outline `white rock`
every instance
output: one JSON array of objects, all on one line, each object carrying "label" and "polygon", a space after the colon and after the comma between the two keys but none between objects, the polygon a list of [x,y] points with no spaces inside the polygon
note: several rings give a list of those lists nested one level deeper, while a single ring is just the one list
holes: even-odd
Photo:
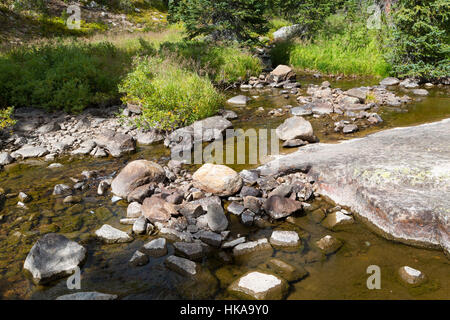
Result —
[{"label": "white rock", "polygon": [[280,300],[286,295],[288,288],[286,281],[272,274],[265,273],[258,271],[253,271],[244,275],[231,284],[228,289],[230,293],[234,294],[241,298],[248,298],[260,300]]},{"label": "white rock", "polygon": [[134,202],[130,203],[127,209],[127,218],[138,218],[142,216],[142,205],[137,202]]},{"label": "white rock", "polygon": [[294,231],[279,231],[277,230],[272,232],[272,234],[270,238],[270,242],[272,245],[283,246],[298,246],[300,243],[300,239],[298,233]]},{"label": "white rock", "polygon": [[95,231],[96,236],[100,239],[107,243],[121,243],[130,242],[134,239],[125,232],[117,229],[107,224],[105,224],[99,229]]},{"label": "white rock", "polygon": [[168,251],[167,248],[167,242],[165,238],[159,238],[152,240],[144,245],[140,250],[141,251],[153,257],[160,257],[166,255]]}]

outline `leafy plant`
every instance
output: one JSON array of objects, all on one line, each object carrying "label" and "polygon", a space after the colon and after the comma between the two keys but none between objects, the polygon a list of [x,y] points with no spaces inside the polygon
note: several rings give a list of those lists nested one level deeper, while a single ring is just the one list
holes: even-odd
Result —
[{"label": "leafy plant", "polygon": [[161,129],[171,129],[181,126],[188,125],[195,121],[215,114],[222,105],[224,100],[223,96],[218,92],[207,78],[200,77],[197,73],[187,70],[170,60],[154,57],[144,57],[136,59],[134,71],[130,73],[119,87],[121,92],[126,94],[122,101],[142,105],[142,114],[136,122],[138,127],[157,127]]},{"label": "leafy plant", "polygon": [[16,122],[16,121],[11,118],[14,112],[14,108],[10,107],[4,109],[0,109],[0,130],[13,126]]}]

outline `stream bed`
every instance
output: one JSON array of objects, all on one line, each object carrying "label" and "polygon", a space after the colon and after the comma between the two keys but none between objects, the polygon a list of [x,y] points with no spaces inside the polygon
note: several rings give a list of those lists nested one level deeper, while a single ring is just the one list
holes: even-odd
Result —
[{"label": "stream bed", "polygon": [[[64,294],[73,293],[66,287],[66,279],[62,279],[45,286],[36,286],[23,272],[23,263],[31,247],[39,237],[48,232],[57,232],[83,244],[88,250],[88,257],[81,269],[81,290],[116,294],[121,299],[232,299],[225,290],[230,283],[246,272],[256,267],[255,262],[245,264],[225,263],[217,256],[203,259],[199,282],[190,280],[167,269],[163,263],[165,257],[150,259],[150,263],[141,267],[131,267],[128,262],[133,253],[153,237],[149,236],[139,236],[130,244],[102,244],[93,237],[94,231],[106,223],[125,231],[131,227],[120,225],[119,219],[126,216],[127,203],[123,201],[113,204],[110,192],[105,196],[97,196],[97,185],[100,180],[118,171],[131,160],[144,159],[166,164],[170,157],[170,151],[161,144],[139,148],[135,154],[118,158],[61,158],[54,161],[64,165],[60,168],[48,168],[49,163],[42,160],[27,160],[7,166],[0,174],[0,186],[10,194],[25,192],[33,198],[26,210],[17,207],[17,196],[7,199],[0,213],[0,299],[53,299]],[[263,235],[270,235],[273,229],[295,229],[304,235],[302,248],[295,251],[275,250],[273,256],[284,260],[295,266],[303,266],[310,274],[300,281],[291,283],[287,299],[448,299],[450,291],[450,261],[443,252],[417,248],[387,240],[375,234],[358,221],[336,232],[327,229],[311,220],[308,216],[295,216],[287,222],[278,222],[267,228],[243,227],[235,216],[230,215],[232,237],[238,234],[251,240]],[[450,89],[446,86],[429,89],[430,96],[417,98],[412,102],[399,108],[381,107],[378,112],[384,122],[348,135],[333,132],[333,121],[326,121],[322,118],[307,117],[321,142],[335,143],[340,140],[364,136],[373,132],[390,128],[431,122],[450,117]],[[238,119],[232,121],[235,129],[274,129],[289,116],[272,117],[268,115],[269,111],[289,104],[296,105],[295,98],[285,99],[276,89],[259,92],[244,92],[250,96],[257,96],[245,107],[230,108],[238,114]],[[82,197],[83,202],[72,205],[64,204],[61,199],[52,196],[53,187],[58,183],[74,184],[69,178],[79,176],[83,170],[96,170],[99,176],[83,191],[77,191],[77,195]],[[309,244],[330,233],[345,243],[336,254],[320,259],[308,259]],[[418,269],[427,275],[428,281],[419,287],[405,287],[398,278],[396,270],[405,265]],[[365,284],[369,275],[366,271],[371,264],[381,268],[381,290],[369,290]],[[363,85],[374,85],[373,80],[331,81],[333,86],[345,89]],[[312,206],[326,210],[336,205],[319,198],[311,202]],[[298,80],[304,85],[322,82],[305,76]],[[228,165],[237,171],[255,167],[259,164],[243,165]],[[298,149],[284,149],[280,148],[280,153],[292,152]],[[189,166],[189,171],[194,171],[198,166]],[[173,252],[173,248],[169,243],[169,254]],[[234,91],[229,96],[243,93]],[[256,112],[261,106],[265,110]]]}]

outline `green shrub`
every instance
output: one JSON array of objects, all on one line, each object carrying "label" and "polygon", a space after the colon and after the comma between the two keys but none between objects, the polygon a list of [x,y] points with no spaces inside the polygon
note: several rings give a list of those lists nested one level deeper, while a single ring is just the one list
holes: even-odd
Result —
[{"label": "green shrub", "polygon": [[144,57],[136,60],[134,71],[129,74],[120,86],[120,92],[125,93],[124,102],[136,103],[142,105],[142,114],[136,123],[140,128],[157,127],[163,129],[171,129],[181,126],[188,125],[197,120],[213,115],[223,105],[224,97],[218,92],[207,78],[201,77],[196,73],[182,68],[177,64],[171,61],[153,57]]},{"label": "green shrub", "polygon": [[253,57],[247,50],[236,46],[221,46],[201,41],[180,41],[178,42],[168,42],[161,45],[160,52],[160,56],[170,57],[176,60],[183,61],[187,59],[193,61],[190,65],[191,70],[195,71],[201,75],[207,75],[213,81],[217,83],[222,82],[232,82],[260,74],[262,70],[262,65],[260,61],[257,57]]},{"label": "green shrub", "polygon": [[127,67],[132,62],[129,54],[120,50],[109,43],[79,44],[72,43],[68,44],[55,43],[45,45],[41,47],[21,47],[0,56],[0,105],[11,105],[16,107],[31,106],[43,108],[49,111],[62,109],[68,112],[79,112],[90,105],[94,105],[109,99],[119,99],[117,85],[126,73]]},{"label": "green shrub", "polygon": [[390,40],[391,51],[386,55],[393,67],[393,73],[401,77],[416,77],[429,80],[444,77],[450,76],[450,2],[447,0],[401,0],[398,7],[394,9],[393,17],[395,28],[392,29],[392,36]]},{"label": "green shrub", "polygon": [[14,120],[11,118],[14,112],[14,108],[10,107],[9,107],[5,109],[0,109],[0,130],[13,126],[15,124],[15,120]]}]

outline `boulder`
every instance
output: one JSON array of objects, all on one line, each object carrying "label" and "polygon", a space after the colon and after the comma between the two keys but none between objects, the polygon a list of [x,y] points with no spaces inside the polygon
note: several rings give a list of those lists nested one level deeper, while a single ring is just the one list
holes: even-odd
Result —
[{"label": "boulder", "polygon": [[125,232],[117,229],[107,224],[104,224],[101,228],[95,231],[95,233],[98,238],[106,243],[110,244],[115,243],[124,243],[133,241],[133,238],[130,236]]},{"label": "boulder", "polygon": [[388,78],[384,78],[381,82],[380,80],[380,85],[385,86],[391,86],[398,85],[400,83],[399,79],[392,77],[386,77]]},{"label": "boulder", "polygon": [[157,130],[155,129],[151,129],[153,130],[145,131],[139,131],[136,136],[137,143],[141,145],[150,145],[160,141],[164,140],[164,136]]},{"label": "boulder", "polygon": [[273,39],[276,41],[283,40],[287,40],[291,38],[300,34],[303,30],[302,26],[299,24],[294,24],[296,25],[286,26],[282,27],[274,32],[273,33]]},{"label": "boulder", "polygon": [[119,157],[125,154],[129,153],[134,152],[136,147],[135,142],[132,136],[126,134],[120,133],[107,129],[95,137],[95,143],[100,147],[104,148],[114,157]]},{"label": "boulder", "polygon": [[296,75],[292,68],[288,66],[284,65],[278,65],[269,75],[267,80],[270,82],[278,82],[276,83],[282,82],[288,80],[295,79]]},{"label": "boulder", "polygon": [[139,218],[141,215],[142,217],[142,205],[136,202],[133,202],[129,204],[127,210],[127,218]]},{"label": "boulder", "polygon": [[306,120],[302,117],[298,117],[294,116],[285,120],[281,125],[276,128],[276,133],[281,140],[287,140],[300,139],[311,142],[314,142],[315,140],[313,129],[309,121]]},{"label": "boulder", "polygon": [[242,184],[242,179],[237,172],[230,168],[226,166],[222,165],[217,165],[208,163],[205,164],[196,171],[193,176],[193,182],[195,187],[200,189],[206,192],[212,193],[219,196],[227,196],[232,195],[240,191]]},{"label": "boulder", "polygon": [[186,258],[190,260],[197,261],[201,261],[203,257],[203,248],[201,244],[197,243],[196,243],[175,242],[173,245],[175,249],[176,254]]},{"label": "boulder", "polygon": [[413,94],[421,96],[425,96],[429,95],[429,92],[425,89],[415,89],[411,92],[413,92]]},{"label": "boulder", "polygon": [[133,225],[132,229],[134,234],[140,235],[146,233],[147,227],[147,222],[145,218],[146,217],[140,216],[142,217],[137,218]]},{"label": "boulder", "polygon": [[263,207],[266,212],[274,219],[279,219],[283,218],[300,211],[302,208],[301,202],[297,201],[291,199],[278,196],[272,196],[268,198]]},{"label": "boulder", "polygon": [[46,148],[42,147],[36,146],[25,145],[18,150],[13,152],[11,155],[14,158],[18,158],[20,157],[24,159],[42,157],[49,153],[49,152]]},{"label": "boulder", "polygon": [[269,242],[268,242],[266,238],[263,238],[258,240],[249,242],[242,243],[235,246],[233,250],[233,254],[235,257],[239,257],[245,255],[251,254],[256,252],[265,251],[273,252],[273,249]]},{"label": "boulder", "polygon": [[285,280],[272,274],[258,271],[250,271],[239,278],[228,287],[228,292],[237,297],[243,299],[268,300],[280,300],[284,298],[288,291],[288,285]]},{"label": "boulder", "polygon": [[232,202],[229,206],[228,204],[227,210],[228,212],[237,216],[239,216],[245,209],[243,205],[237,202]]},{"label": "boulder", "polygon": [[30,272],[36,284],[41,284],[72,274],[76,268],[83,262],[86,256],[86,249],[77,243],[68,239],[65,236],[53,233],[49,233],[40,238],[33,246],[28,254],[24,263],[24,269]]},{"label": "boulder", "polygon": [[10,155],[9,153],[5,152],[0,152],[0,166],[4,166],[12,163],[14,160]]},{"label": "boulder", "polygon": [[362,103],[364,103],[367,97],[368,90],[367,89],[359,88],[353,88],[346,91],[345,94],[351,97],[354,97],[358,99]]},{"label": "boulder", "polygon": [[156,196],[154,196],[145,199],[142,205],[142,213],[151,223],[160,222],[168,222],[172,215],[178,214],[177,210],[173,204],[167,202],[161,198]]},{"label": "boulder", "polygon": [[167,242],[165,238],[159,238],[152,240],[145,244],[140,250],[141,251],[152,257],[156,257],[154,258],[160,257],[166,255],[168,251],[167,246]]},{"label": "boulder", "polygon": [[262,176],[277,176],[285,172],[309,169],[308,173],[317,182],[318,192],[340,205],[348,207],[373,229],[378,230],[380,235],[400,242],[423,247],[442,248],[446,253],[450,253],[450,214],[446,208],[450,208],[450,181],[448,177],[450,173],[450,118],[441,121],[417,126],[397,128],[374,133],[363,138],[351,140],[336,144],[313,144],[302,147],[294,153],[281,157],[258,168]]},{"label": "boulder", "polygon": [[228,226],[228,220],[224,213],[224,211],[221,205],[213,204],[209,204],[207,210],[206,218],[207,220],[208,226],[212,231],[216,232],[220,232],[226,230]]},{"label": "boulder", "polygon": [[248,97],[243,95],[237,95],[239,96],[235,96],[227,100],[227,103],[233,105],[245,105],[252,99]]},{"label": "boulder", "polygon": [[199,231],[195,236],[205,243],[214,247],[220,247],[223,239],[221,235],[217,233],[209,231],[207,231],[201,230],[203,231]]},{"label": "boulder", "polygon": [[294,116],[305,116],[312,115],[313,113],[312,108],[304,107],[306,106],[300,106],[298,107],[294,107],[290,109],[290,113]]},{"label": "boulder", "polygon": [[123,169],[121,171],[117,177],[113,180],[111,185],[113,193],[118,196],[126,199],[129,194],[138,187],[153,182],[157,183],[162,182],[165,178],[165,172],[163,168],[155,162],[144,160],[137,160],[131,162]]},{"label": "boulder", "polygon": [[131,258],[129,262],[130,265],[134,267],[147,265],[149,261],[149,257],[145,254],[139,251],[136,251]]}]

